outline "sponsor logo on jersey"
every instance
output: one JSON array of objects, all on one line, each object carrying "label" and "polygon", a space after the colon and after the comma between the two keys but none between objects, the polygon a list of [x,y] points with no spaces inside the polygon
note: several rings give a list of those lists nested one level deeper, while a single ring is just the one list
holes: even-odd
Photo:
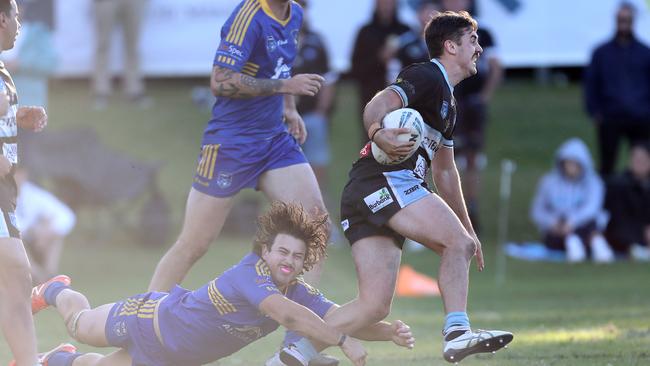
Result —
[{"label": "sponsor logo on jersey", "polygon": [[273,77],[272,75],[271,79],[287,79],[291,77],[291,67],[290,67],[284,63],[284,59],[285,58],[281,57],[277,60]]},{"label": "sponsor logo on jersey", "polygon": [[119,321],[114,324],[113,329],[113,333],[118,337],[123,337],[127,335],[127,329],[126,325],[124,321]]},{"label": "sponsor logo on jersey", "polygon": [[232,182],[232,174],[230,173],[224,172],[220,172],[217,177],[217,178],[216,182],[220,189],[225,189],[231,186]]},{"label": "sponsor logo on jersey", "polygon": [[291,31],[291,38],[292,38],[295,45],[298,45],[299,39],[299,29],[295,29]]},{"label": "sponsor logo on jersey", "polygon": [[394,202],[392,197],[389,191],[385,186],[379,190],[365,197],[364,201],[373,214],[390,204]]},{"label": "sponsor logo on jersey", "polygon": [[230,44],[227,50],[227,52],[231,55],[240,58],[240,59],[244,57],[243,52],[243,51],[236,47]]},{"label": "sponsor logo on jersey", "polygon": [[445,100],[443,100],[440,112],[441,118],[444,119],[447,117],[449,109],[449,103]]},{"label": "sponsor logo on jersey", "polygon": [[343,231],[347,231],[349,228],[349,221],[350,220],[346,219],[342,221],[341,220],[341,225],[343,229]]},{"label": "sponsor logo on jersey", "polygon": [[371,151],[371,143],[367,143],[360,151],[360,153],[359,153],[361,158],[369,156],[369,155]]},{"label": "sponsor logo on jersey", "polygon": [[420,184],[413,186],[409,188],[404,191],[404,195],[407,196],[415,192],[420,189]]}]

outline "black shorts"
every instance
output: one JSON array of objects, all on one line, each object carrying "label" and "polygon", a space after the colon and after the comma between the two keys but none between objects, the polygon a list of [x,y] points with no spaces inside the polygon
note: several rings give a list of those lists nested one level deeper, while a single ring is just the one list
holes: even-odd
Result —
[{"label": "black shorts", "polygon": [[375,175],[363,177],[352,177],[345,187],[341,199],[341,223],[346,237],[351,245],[361,239],[372,236],[385,236],[393,238],[399,247],[403,244],[405,238],[385,225],[389,219],[403,208],[415,202],[431,193],[427,187],[426,183],[411,170],[396,170],[398,171],[379,172]]},{"label": "black shorts", "polygon": [[15,212],[8,210],[4,209],[0,209],[0,238],[21,238],[20,232],[17,226]]}]

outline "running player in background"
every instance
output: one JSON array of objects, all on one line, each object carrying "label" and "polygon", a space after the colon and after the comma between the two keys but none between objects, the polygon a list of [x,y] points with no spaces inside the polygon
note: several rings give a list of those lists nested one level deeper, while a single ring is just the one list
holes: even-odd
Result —
[{"label": "running player in background", "polygon": [[[123,366],[139,365],[158,366],[199,366],[227,356],[274,331],[279,324],[331,346],[338,345],[354,365],[365,365],[366,352],[361,343],[326,324],[323,320],[337,311],[338,307],[327,299],[317,290],[304,282],[299,275],[325,256],[328,233],[327,215],[310,216],[298,205],[278,202],[272,205],[269,211],[261,217],[252,252],[217,278],[195,291],[189,291],[177,286],[170,292],[151,292],[130,297],[123,301],[104,305],[91,309],[85,296],[69,287],[69,277],[59,276],[34,289],[32,300],[34,313],[51,305],[56,307],[66,324],[69,334],[78,341],[97,347],[117,347],[122,349],[109,355],[76,353],[75,346],[64,344],[42,356],[41,362],[50,366],[96,366],[100,365]],[[411,348],[414,342],[409,327],[399,321],[392,323],[382,322],[372,325],[353,335],[362,339],[392,341],[400,346]]]},{"label": "running player in background", "polygon": [[205,254],[211,243],[219,234],[233,204],[233,198],[241,190],[247,188],[259,189],[272,201],[299,202],[311,212],[326,212],[322,197],[312,169],[306,160],[299,145],[305,141],[307,134],[304,123],[295,107],[294,95],[315,96],[323,83],[323,77],[313,74],[300,74],[291,76],[292,65],[297,52],[298,37],[303,15],[301,6],[289,0],[245,0],[238,5],[221,30],[221,42],[217,49],[211,79],[211,90],[217,98],[212,111],[212,117],[204,132],[198,165],[187,201],[185,219],[181,233],[176,242],[160,261],[148,289],[166,291],[181,282],[194,263]]},{"label": "running player in background", "polygon": [[[30,266],[15,220],[17,189],[13,173],[18,162],[17,145],[17,127],[37,131],[42,130],[47,123],[47,116],[43,107],[18,107],[17,92],[12,79],[4,65],[0,61],[0,109],[4,109],[4,113],[0,113],[0,144],[2,148],[0,156],[0,321],[0,327],[17,362],[16,366],[37,366],[36,339],[34,327],[29,305],[29,299],[31,283]],[[20,29],[16,0],[0,0],[0,47],[3,51],[13,48]]]},{"label": "running player in background", "polygon": [[[400,133],[408,133],[409,129],[383,129],[380,123],[387,113],[406,106],[418,110],[425,121],[424,138],[416,153],[402,163],[395,165],[381,165],[372,156],[369,142],[362,151],[360,158],[353,166],[341,199],[341,216],[344,232],[351,245],[358,276],[359,295],[355,300],[344,305],[328,322],[341,330],[350,332],[383,319],[389,314],[401,258],[401,250],[405,237],[421,243],[440,255],[439,283],[446,315],[443,331],[443,357],[450,362],[457,362],[474,353],[495,351],[507,345],[514,337],[510,332],[471,330],[467,311],[467,302],[470,261],[476,255],[479,271],[483,270],[484,264],[480,241],[473,229],[464,204],[458,171],[454,162],[453,137],[456,115],[456,105],[452,90],[460,81],[476,73],[476,63],[482,51],[477,34],[477,23],[466,11],[438,13],[425,27],[425,38],[432,61],[414,64],[402,70],[396,81],[374,97],[365,108],[364,123],[368,131],[368,137],[392,158],[409,153],[413,142],[399,143],[396,138]],[[424,181],[430,166],[438,194],[432,193]],[[286,353],[304,353],[298,348],[284,349]]]}]

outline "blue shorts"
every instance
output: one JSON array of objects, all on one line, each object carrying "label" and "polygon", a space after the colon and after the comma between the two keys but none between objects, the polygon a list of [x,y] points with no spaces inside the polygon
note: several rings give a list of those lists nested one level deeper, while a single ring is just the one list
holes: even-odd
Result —
[{"label": "blue shorts", "polygon": [[112,346],[127,350],[131,357],[133,366],[174,366],[170,361],[163,346],[159,341],[155,334],[153,322],[154,310],[159,301],[168,293],[154,292],[134,296],[120,302],[115,303],[111,310],[105,326],[105,332],[108,343]]},{"label": "blue shorts", "polygon": [[310,163],[317,166],[324,166],[330,164],[330,152],[329,129],[329,123],[324,115],[316,113],[304,114],[303,118],[308,134],[307,139],[302,147],[307,158]]},{"label": "blue shorts", "polygon": [[268,139],[258,141],[254,143],[237,143],[209,144],[203,145],[198,160],[198,165],[194,177],[193,188],[203,193],[216,197],[232,197],[244,188],[257,188],[259,177],[266,171],[308,162],[296,140],[285,131]]}]

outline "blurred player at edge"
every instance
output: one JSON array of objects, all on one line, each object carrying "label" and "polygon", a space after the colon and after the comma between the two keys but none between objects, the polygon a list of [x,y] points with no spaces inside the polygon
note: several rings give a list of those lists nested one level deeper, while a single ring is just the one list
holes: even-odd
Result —
[{"label": "blurred player at edge", "polygon": [[[440,255],[439,282],[446,314],[443,330],[443,357],[450,362],[457,362],[474,353],[495,351],[507,345],[514,337],[510,332],[471,330],[467,311],[470,260],[476,255],[479,270],[483,271],[484,263],[480,242],[470,222],[463,198],[458,171],[454,163],[453,134],[455,126],[456,110],[453,89],[456,84],[477,72],[476,63],[482,51],[477,34],[477,23],[466,11],[440,13],[432,18],[425,28],[425,38],[432,61],[413,64],[402,70],[394,83],[376,95],[367,105],[364,112],[364,122],[369,138],[394,159],[411,151],[413,142],[399,143],[396,138],[401,133],[407,133],[409,129],[382,129],[380,123],[387,113],[403,107],[414,108],[420,112],[425,122],[423,142],[414,155],[402,163],[395,165],[380,165],[372,156],[369,142],[362,151],[360,159],[354,163],[341,199],[341,218],[344,232],[352,246],[352,254],[357,269],[359,292],[355,300],[344,305],[329,321],[338,329],[350,332],[383,319],[389,314],[401,257],[401,250],[405,237],[421,243]],[[430,192],[424,179],[429,166],[439,194]],[[302,353],[302,349],[288,347],[283,353]]]},{"label": "blurred player at edge", "polygon": [[[15,215],[17,189],[13,173],[18,162],[17,149],[17,127],[37,131],[43,129],[48,121],[45,111],[42,107],[18,107],[17,93],[11,77],[2,62],[0,62],[0,110],[0,137],[2,152],[0,159],[0,252],[0,324],[5,338],[17,362],[16,366],[33,366],[38,364],[36,348],[36,338],[29,300],[31,284],[29,262],[16,224]],[[20,29],[16,0],[0,0],[0,46],[3,51],[13,48]]]},{"label": "blurred player at edge", "polygon": [[[326,252],[328,224],[326,215],[310,216],[298,205],[278,202],[273,204],[267,213],[261,216],[252,251],[238,263],[204,286],[192,292],[177,286],[170,292],[151,292],[134,296],[122,301],[91,308],[85,296],[69,287],[70,279],[66,276],[58,276],[35,288],[33,299],[35,313],[51,305],[55,307],[65,322],[69,334],[78,341],[97,347],[117,347],[122,349],[109,355],[75,353],[75,346],[64,344],[45,354],[40,361],[49,366],[96,366],[100,365],[123,366],[137,365],[158,366],[194,366],[203,365],[231,354],[277,329],[278,323],[329,345],[338,345],[355,366],[365,365],[366,351],[360,342],[327,325],[322,319],[338,311],[338,306],[327,299],[317,290],[305,283],[299,275],[323,257]],[[380,322],[354,334],[362,339],[392,341],[399,346],[412,348],[414,341],[409,327],[400,321],[392,323]]]},{"label": "blurred player at edge", "polygon": [[[205,254],[211,243],[219,234],[233,204],[233,198],[241,189],[252,188],[260,190],[272,201],[299,202],[312,213],[326,211],[316,178],[299,145],[305,141],[307,134],[303,120],[296,111],[294,95],[315,96],[323,83],[323,77],[313,74],[302,74],[291,76],[292,65],[297,53],[298,36],[303,16],[302,8],[291,0],[245,0],[239,4],[221,29],[221,43],[217,46],[210,86],[212,91],[217,98],[212,111],[212,116],[204,132],[198,165],[188,197],[183,228],[176,242],[157,265],[149,290],[167,291],[181,282],[194,263]],[[314,268],[314,277],[318,276],[318,268]]]}]

